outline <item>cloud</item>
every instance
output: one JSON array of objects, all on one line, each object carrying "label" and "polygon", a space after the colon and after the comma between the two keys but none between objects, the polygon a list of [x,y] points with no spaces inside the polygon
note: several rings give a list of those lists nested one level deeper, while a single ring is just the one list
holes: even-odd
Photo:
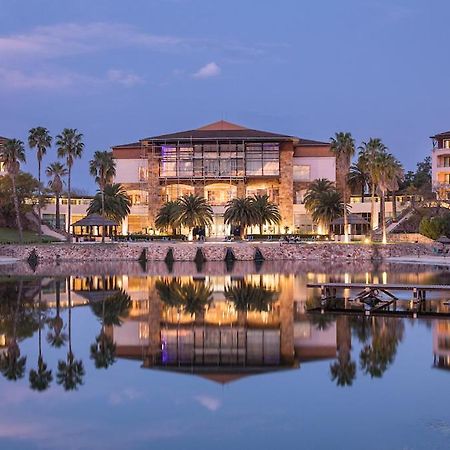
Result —
[{"label": "cloud", "polygon": [[221,71],[221,68],[214,62],[210,62],[202,67],[195,73],[193,75],[194,78],[200,79],[204,79],[214,77],[220,75]]},{"label": "cloud", "polygon": [[125,388],[123,391],[119,392],[113,392],[109,397],[109,403],[112,405],[119,405],[125,402],[129,402],[137,399],[141,397],[141,393],[138,391],[132,388]]},{"label": "cloud", "polygon": [[210,411],[214,412],[218,410],[222,405],[222,402],[218,399],[217,398],[205,395],[202,395],[195,397],[195,400],[201,405]]},{"label": "cloud", "polygon": [[132,73],[128,73],[121,70],[113,69],[108,71],[107,76],[108,80],[112,82],[121,84],[127,87],[131,87],[135,85],[141,84],[145,81],[141,77]]}]

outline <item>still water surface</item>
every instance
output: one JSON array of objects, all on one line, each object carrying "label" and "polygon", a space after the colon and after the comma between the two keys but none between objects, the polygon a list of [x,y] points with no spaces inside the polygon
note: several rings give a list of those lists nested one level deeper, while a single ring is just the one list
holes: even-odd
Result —
[{"label": "still water surface", "polygon": [[[254,449],[302,448],[307,449],[450,449],[450,324],[448,320],[308,314],[306,309],[317,304],[319,292],[306,288],[306,282],[352,282],[448,284],[450,274],[446,268],[397,265],[373,266],[313,266],[301,263],[279,272],[280,266],[227,268],[220,265],[204,270],[184,265],[182,270],[147,270],[73,271],[84,275],[68,276],[59,269],[38,275],[14,276],[14,268],[0,277],[0,448],[9,449]],[[441,293],[430,299],[433,311],[448,311]]]}]

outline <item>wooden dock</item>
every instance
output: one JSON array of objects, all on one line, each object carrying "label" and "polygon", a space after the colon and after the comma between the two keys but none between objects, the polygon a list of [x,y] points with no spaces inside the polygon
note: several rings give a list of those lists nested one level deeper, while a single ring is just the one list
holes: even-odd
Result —
[{"label": "wooden dock", "polygon": [[[419,316],[441,316],[450,317],[450,312],[439,312],[427,311],[426,298],[427,300],[427,292],[433,291],[450,292],[450,285],[397,284],[352,283],[308,283],[307,288],[319,288],[321,292],[320,297],[320,308],[313,308],[308,311],[313,311],[341,313],[364,313],[365,315],[378,314],[386,315],[390,314],[404,317],[412,315],[415,319]],[[342,297],[337,297],[338,290],[347,290],[359,290],[353,298],[349,298],[348,302],[362,306],[364,309],[346,308],[341,308],[338,304]],[[410,309],[406,311],[401,311],[397,310],[397,301],[401,301],[393,292],[398,291],[410,291],[413,297],[409,300],[402,299],[410,303]]]}]

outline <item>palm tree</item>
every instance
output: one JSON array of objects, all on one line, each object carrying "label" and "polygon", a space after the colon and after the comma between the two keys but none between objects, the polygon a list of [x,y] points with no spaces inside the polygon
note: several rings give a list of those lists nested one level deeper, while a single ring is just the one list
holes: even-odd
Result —
[{"label": "palm tree", "polygon": [[335,379],[338,386],[351,386],[356,375],[356,363],[351,360],[351,329],[348,321],[348,317],[344,316],[339,316],[336,320],[337,343],[338,351],[338,357],[337,361],[330,365],[331,377],[334,382]]},{"label": "palm tree", "polygon": [[178,218],[180,225],[188,228],[190,233],[193,227],[201,227],[203,228],[210,225],[213,220],[213,212],[211,207],[207,202],[205,198],[197,195],[190,194],[179,197],[179,216]]},{"label": "palm tree", "polygon": [[[116,166],[112,152],[104,151],[96,151],[93,158],[90,162],[90,174],[95,177],[95,182],[99,185],[101,196],[101,215],[105,217],[105,189],[106,185],[110,184],[116,173]],[[103,227],[102,242],[105,242],[105,227]]]},{"label": "palm tree", "polygon": [[340,132],[335,134],[335,137],[331,138],[331,151],[335,154],[339,173],[343,173],[341,189],[345,206],[343,209],[344,213],[344,235],[345,242],[349,242],[348,218],[347,209],[348,196],[347,195],[347,178],[349,171],[351,160],[355,152],[355,143],[350,133]]},{"label": "palm tree", "polygon": [[361,200],[364,204],[365,196],[365,192],[370,180],[366,172],[364,172],[362,163],[359,159],[358,162],[350,167],[349,172],[347,177],[347,181],[348,185],[353,192],[359,191],[361,194]]},{"label": "palm tree", "polygon": [[68,307],[69,305],[68,314],[68,337],[69,347],[66,360],[58,360],[57,383],[63,386],[66,391],[78,389],[79,385],[83,384],[83,377],[85,374],[84,366],[82,360],[76,360],[72,350],[72,334],[71,317],[72,307],[71,296],[70,277],[68,280]]},{"label": "palm tree", "polygon": [[325,178],[320,178],[322,179],[317,179],[312,182],[311,183],[305,195],[304,200],[305,208],[308,210],[313,210],[315,206],[318,202],[318,200],[322,193],[328,191],[335,190],[334,184],[329,180]]},{"label": "palm tree", "polygon": [[[68,171],[68,211],[67,230],[70,234],[71,218],[71,172],[75,159],[81,158],[84,149],[83,134],[79,133],[77,129],[70,129],[66,128],[56,138],[57,152],[58,158],[65,158],[66,164]],[[69,240],[71,240],[70,236]]]},{"label": "palm tree", "polygon": [[103,210],[106,217],[119,223],[129,215],[131,206],[131,200],[124,189],[121,184],[112,184],[105,186],[103,194],[104,198],[104,208],[102,205],[102,194],[99,190],[91,201],[87,210],[87,214],[101,214]]},{"label": "palm tree", "polygon": [[180,206],[178,201],[168,201],[163,204],[158,213],[156,217],[155,224],[156,228],[162,230],[166,230],[170,227],[172,230],[172,234],[176,236],[176,230],[179,225]]},{"label": "palm tree", "polygon": [[56,205],[56,228],[59,229],[61,228],[60,221],[60,198],[63,188],[62,176],[63,178],[69,173],[62,163],[58,162],[54,162],[49,165],[46,169],[46,174],[50,179],[49,186],[51,190],[55,195]]},{"label": "palm tree", "polygon": [[245,312],[250,311],[258,311],[256,312],[268,311],[273,302],[275,301],[277,292],[269,289],[263,286],[258,286],[243,280],[241,280],[236,283],[225,287],[224,295],[227,300],[233,302],[237,311]]},{"label": "palm tree", "polygon": [[234,198],[227,202],[224,215],[224,222],[232,226],[239,226],[240,237],[243,238],[245,233],[246,228],[255,225],[260,224],[260,219],[254,206],[254,202],[252,198]]},{"label": "palm tree", "polygon": [[17,329],[20,304],[22,300],[23,284],[22,278],[19,282],[16,304],[14,311],[12,336],[8,344],[7,351],[0,355],[0,372],[9,380],[17,380],[23,377],[25,373],[26,357],[20,357],[20,348],[17,341]]},{"label": "palm tree", "polygon": [[36,148],[36,153],[38,164],[38,173],[39,189],[38,193],[39,197],[38,202],[39,228],[39,234],[41,240],[42,238],[42,230],[41,223],[42,219],[41,212],[41,192],[42,188],[41,179],[41,170],[42,158],[46,153],[47,149],[51,147],[52,138],[49,133],[48,129],[44,127],[37,127],[29,130],[28,143],[30,148],[32,149]]},{"label": "palm tree", "polygon": [[252,199],[252,205],[256,213],[259,223],[260,234],[263,235],[263,226],[267,223],[271,225],[279,224],[281,220],[281,215],[278,206],[274,203],[269,200],[269,196],[267,194],[263,195],[255,195]]},{"label": "palm tree", "polygon": [[38,365],[37,370],[31,369],[29,375],[29,380],[31,389],[39,391],[43,391],[47,389],[52,381],[53,380],[52,371],[47,368],[47,365],[44,361],[42,354],[42,310],[41,304],[42,298],[42,287],[39,285],[38,315],[39,314],[38,342],[39,343],[38,360]]},{"label": "palm tree", "polygon": [[373,236],[373,231],[375,228],[375,194],[376,190],[375,169],[374,163],[377,156],[387,151],[387,147],[382,142],[380,138],[372,138],[367,142],[363,142],[359,149],[359,160],[361,165],[361,169],[368,175],[370,180],[371,202],[371,233]]},{"label": "palm tree", "polygon": [[341,193],[334,189],[325,191],[318,195],[312,207],[306,207],[307,210],[312,216],[313,221],[329,234],[329,228],[332,221],[342,216],[345,208],[348,207],[343,205]]},{"label": "palm tree", "polygon": [[19,235],[19,241],[23,243],[23,230],[20,216],[19,203],[16,184],[16,177],[20,169],[20,162],[26,162],[24,144],[21,140],[15,139],[10,139],[0,147],[0,159],[5,165],[7,171],[11,179],[13,192],[13,198],[16,215],[16,218]]},{"label": "palm tree", "polygon": [[63,320],[60,315],[61,303],[61,282],[58,278],[55,282],[56,314],[55,317],[49,320],[49,326],[50,330],[47,335],[47,341],[52,347],[59,348],[63,346],[66,342],[68,338],[67,334],[63,331],[65,327]]},{"label": "palm tree", "polygon": [[382,234],[382,241],[385,245],[387,242],[385,203],[385,195],[388,190],[397,190],[399,181],[403,178],[403,169],[400,163],[392,154],[384,152],[377,155],[373,163],[373,178],[380,193],[380,202]]}]

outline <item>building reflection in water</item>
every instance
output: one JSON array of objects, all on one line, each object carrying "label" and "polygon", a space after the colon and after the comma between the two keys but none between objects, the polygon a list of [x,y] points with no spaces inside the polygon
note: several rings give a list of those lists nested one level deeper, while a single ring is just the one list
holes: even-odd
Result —
[{"label": "building reflection in water", "polygon": [[[183,276],[152,276],[136,275],[42,278],[3,282],[0,288],[0,371],[7,379],[16,380],[30,374],[30,384],[33,389],[47,388],[53,380],[68,390],[76,389],[83,383],[86,361],[81,360],[79,342],[72,343],[71,329],[80,325],[72,320],[72,308],[89,307],[101,326],[89,348],[89,356],[96,368],[105,370],[121,358],[140,360],[144,368],[194,374],[221,383],[227,383],[251,375],[295,368],[310,361],[328,360],[330,378],[338,385],[352,385],[357,373],[373,377],[381,377],[394,361],[398,346],[403,337],[405,321],[381,317],[310,315],[305,311],[318,297],[318,291],[306,288],[307,282],[378,282],[406,282],[437,283],[441,281],[434,273],[391,273],[385,270],[371,272],[345,270],[335,273],[304,271],[296,274],[262,273]],[[433,321],[434,362],[437,367],[450,367],[450,326],[448,321]],[[21,353],[21,341],[31,337],[35,339],[39,357],[37,367],[27,368],[26,356]],[[47,367],[42,349],[43,340],[61,352],[57,367]],[[358,353],[353,349],[352,340],[360,343]]]}]

